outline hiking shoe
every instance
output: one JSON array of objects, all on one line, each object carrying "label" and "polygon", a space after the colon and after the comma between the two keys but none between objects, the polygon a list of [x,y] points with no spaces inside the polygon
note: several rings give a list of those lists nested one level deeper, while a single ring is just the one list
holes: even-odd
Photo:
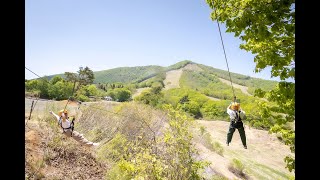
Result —
[{"label": "hiking shoe", "polygon": [[244,149],[247,149],[247,146],[244,146]]}]

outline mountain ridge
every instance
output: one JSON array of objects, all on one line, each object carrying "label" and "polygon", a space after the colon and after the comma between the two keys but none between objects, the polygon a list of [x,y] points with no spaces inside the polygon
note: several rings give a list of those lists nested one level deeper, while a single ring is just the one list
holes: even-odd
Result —
[{"label": "mountain ridge", "polygon": [[[206,70],[211,71],[219,77],[224,79],[229,80],[229,76],[228,71],[216,68],[206,65],[198,63],[188,60],[185,60],[178,62],[169,66],[149,65],[143,66],[121,67],[114,68],[110,69],[97,71],[93,71],[95,77],[94,84],[103,83],[138,83],[142,81],[153,77],[162,72],[166,72],[182,68],[188,64],[196,64],[201,68]],[[261,78],[252,77],[247,75],[245,75],[238,73],[230,72],[232,79],[247,80],[251,79],[255,81],[258,80],[266,81],[276,83],[278,82],[274,80],[269,80]],[[60,76],[65,78],[64,74],[52,74],[45,77],[50,80],[53,76]],[[240,84],[242,83],[237,83]]]}]

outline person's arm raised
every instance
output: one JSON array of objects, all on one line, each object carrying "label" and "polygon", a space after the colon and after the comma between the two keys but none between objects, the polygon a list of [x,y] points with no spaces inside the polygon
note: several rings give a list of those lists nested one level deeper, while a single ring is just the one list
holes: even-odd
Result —
[{"label": "person's arm raised", "polygon": [[53,117],[54,115],[58,122],[60,117],[52,111],[49,111],[49,113],[53,115]]}]

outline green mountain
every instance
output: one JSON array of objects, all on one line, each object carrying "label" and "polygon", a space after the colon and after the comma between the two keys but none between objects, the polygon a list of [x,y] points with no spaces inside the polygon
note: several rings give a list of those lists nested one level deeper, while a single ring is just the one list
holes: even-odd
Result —
[{"label": "green mountain", "polygon": [[146,80],[148,77],[152,77],[160,72],[164,70],[164,68],[160,66],[156,66],[150,65],[151,66],[147,66],[127,67],[121,67],[107,70],[99,71],[94,72],[95,78],[94,83],[112,83],[117,82],[128,83],[137,81],[141,81],[145,78]]},{"label": "green mountain", "polygon": [[[99,71],[95,71],[94,74],[95,78],[94,83],[114,83],[119,82],[123,83],[140,82],[148,79],[153,77],[162,72],[166,72],[167,71],[181,68],[188,64],[194,62],[187,60],[185,60],[169,66],[167,67],[158,66],[154,65],[143,66],[129,67],[122,67],[111,69]],[[53,75],[47,76],[45,77],[50,80],[51,78],[55,76],[59,76],[63,78],[65,78],[64,74],[57,74]]]},{"label": "green mountain", "polygon": [[[114,83],[118,82],[125,83],[138,83],[154,77],[159,74],[168,71],[182,68],[189,64],[195,64],[202,69],[201,73],[196,71],[192,72],[187,72],[187,76],[185,72],[183,76],[184,81],[188,81],[189,85],[193,83],[198,85],[200,80],[205,86],[209,83],[205,81],[211,79],[211,80],[220,81],[216,78],[220,78],[230,80],[228,71],[223,70],[215,68],[201,64],[196,63],[189,60],[185,60],[175,64],[165,67],[153,65],[144,66],[128,67],[122,67],[94,72],[95,78],[94,83]],[[248,92],[253,94],[254,89],[261,88],[265,90],[271,90],[278,81],[274,81],[257,78],[252,77],[236,73],[231,73],[232,82],[241,85],[248,87]],[[200,73],[202,77],[199,79],[195,78],[196,75],[190,75],[194,78],[188,79],[189,74],[195,73],[198,74]],[[49,80],[55,76],[60,76],[64,78],[64,74],[57,74],[55,75],[46,76]]]},{"label": "green mountain", "polygon": [[117,82],[126,83],[138,83],[153,77],[162,72],[165,72],[176,69],[179,69],[190,63],[194,63],[192,62],[193,61],[185,60],[172,65],[167,67],[157,66],[151,65],[147,66],[125,67],[121,67],[107,70],[99,71],[94,72],[95,78],[94,84],[95,83],[113,83]]},{"label": "green mountain", "polygon": [[[228,71],[223,70],[200,64],[187,60],[185,60],[172,65],[167,67],[155,66],[148,66],[126,67],[121,67],[102,71],[98,71],[94,72],[95,76],[95,80],[94,83],[113,83],[117,82],[128,83],[138,83],[153,77],[162,72],[166,72],[168,71],[182,68],[189,64],[195,64],[204,71],[201,72],[204,76],[202,79],[210,79],[210,76],[214,76],[218,82],[219,80],[216,78],[220,78],[228,80],[230,79],[229,76]],[[257,78],[252,77],[236,73],[231,73],[232,82],[240,85],[247,86],[249,93],[253,94],[254,89],[259,88],[266,90],[271,90],[275,85],[278,81],[274,81]],[[199,79],[192,79],[194,80],[189,79],[189,84],[191,83],[198,84]],[[199,74],[200,72],[193,71],[193,73]],[[202,84],[207,85],[207,81]],[[186,74],[187,72],[183,73]]]}]

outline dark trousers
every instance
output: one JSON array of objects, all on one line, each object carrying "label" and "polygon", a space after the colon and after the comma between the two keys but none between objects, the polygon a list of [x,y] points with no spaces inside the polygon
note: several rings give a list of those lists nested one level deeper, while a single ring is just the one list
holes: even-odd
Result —
[{"label": "dark trousers", "polygon": [[241,121],[236,123],[233,121],[230,122],[229,130],[227,134],[227,143],[229,144],[231,142],[233,134],[236,128],[238,129],[242,143],[245,147],[246,145],[246,137],[244,127],[242,122]]}]

